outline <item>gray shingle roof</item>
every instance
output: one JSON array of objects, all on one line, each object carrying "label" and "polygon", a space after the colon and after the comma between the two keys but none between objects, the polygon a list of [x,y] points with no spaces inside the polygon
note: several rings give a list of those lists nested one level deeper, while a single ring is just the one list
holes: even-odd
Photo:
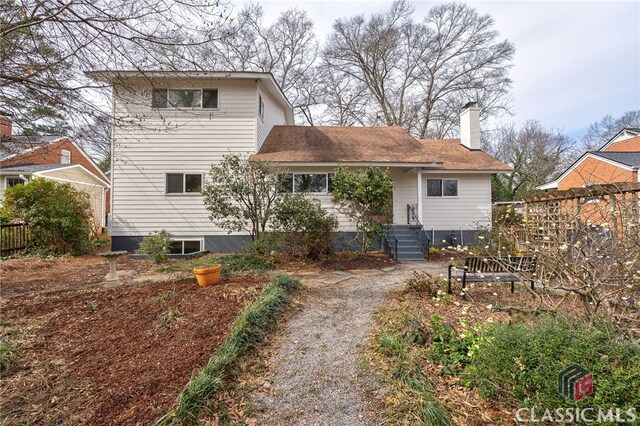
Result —
[{"label": "gray shingle roof", "polygon": [[592,151],[591,154],[623,164],[628,166],[635,167],[640,167],[640,152],[620,152],[598,151]]},{"label": "gray shingle roof", "polygon": [[3,174],[14,173],[32,173],[40,171],[49,170],[71,166],[68,164],[29,164],[25,165],[19,165],[8,167],[4,167],[0,170]]}]

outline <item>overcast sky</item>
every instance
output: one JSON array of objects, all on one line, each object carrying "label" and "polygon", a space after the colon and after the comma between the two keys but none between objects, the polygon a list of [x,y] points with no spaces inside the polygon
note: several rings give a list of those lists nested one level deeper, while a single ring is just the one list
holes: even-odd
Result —
[{"label": "overcast sky", "polygon": [[[607,114],[618,115],[633,109],[640,109],[640,0],[622,2],[604,1],[467,1],[481,12],[492,15],[502,36],[515,43],[516,53],[512,72],[515,116],[504,118],[519,123],[528,119],[535,119],[563,130],[572,137],[580,137],[589,125]],[[328,34],[335,19],[363,13],[368,14],[389,8],[391,1],[334,0],[294,1],[258,1],[264,9],[267,23],[276,18],[281,11],[294,7],[307,10],[314,22],[317,34],[321,40]],[[416,10],[416,19],[421,19],[435,2],[418,2],[413,2]]]}]

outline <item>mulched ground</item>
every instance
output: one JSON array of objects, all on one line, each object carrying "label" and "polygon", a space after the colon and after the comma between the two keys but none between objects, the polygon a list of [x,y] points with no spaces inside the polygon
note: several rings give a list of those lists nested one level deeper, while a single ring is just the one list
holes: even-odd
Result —
[{"label": "mulched ground", "polygon": [[[1,334],[20,347],[21,356],[8,373],[3,372],[0,396],[0,413],[9,419],[7,424],[98,424],[102,425],[151,424],[169,408],[196,368],[204,364],[228,333],[230,324],[242,308],[255,299],[268,278],[247,276],[224,278],[221,285],[200,289],[193,280],[118,287],[75,290],[57,290],[3,299]],[[161,325],[159,316],[175,308],[180,314],[168,325]],[[82,277],[74,277],[71,288],[81,287]],[[87,270],[87,274],[96,278],[104,275]],[[47,276],[36,268],[33,272]]]},{"label": "mulched ground", "polygon": [[[7,297],[36,292],[67,289],[78,289],[104,282],[109,270],[109,264],[105,258],[94,255],[75,256],[67,256],[45,259],[39,257],[17,258],[0,261],[0,297]],[[118,259],[118,270],[131,270],[140,273],[147,271],[150,266],[146,261],[123,258]]]},{"label": "mulched ground", "polygon": [[399,262],[392,259],[387,255],[383,253],[368,253],[350,252],[348,253],[334,253],[317,262],[310,262],[288,259],[284,259],[275,262],[279,270],[290,272],[324,272],[348,270],[373,269],[379,269],[398,265]]}]

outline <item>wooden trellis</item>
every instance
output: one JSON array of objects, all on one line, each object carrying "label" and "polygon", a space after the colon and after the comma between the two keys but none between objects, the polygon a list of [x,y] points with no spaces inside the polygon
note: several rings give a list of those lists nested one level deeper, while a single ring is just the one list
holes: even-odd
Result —
[{"label": "wooden trellis", "polygon": [[619,183],[615,184],[592,185],[588,187],[537,193],[524,198],[524,222],[519,233],[522,237],[521,242],[532,243],[550,247],[554,245],[566,243],[572,236],[586,228],[593,229],[606,229],[611,235],[622,238],[628,233],[640,233],[640,183]]}]

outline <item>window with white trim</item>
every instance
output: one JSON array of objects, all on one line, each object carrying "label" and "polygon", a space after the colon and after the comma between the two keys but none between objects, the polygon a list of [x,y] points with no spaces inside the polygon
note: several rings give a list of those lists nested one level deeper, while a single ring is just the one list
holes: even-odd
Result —
[{"label": "window with white trim", "polygon": [[5,181],[5,187],[8,188],[13,187],[19,185],[25,184],[25,183],[23,179],[19,177],[7,177]]},{"label": "window with white trim", "polygon": [[188,254],[197,252],[202,251],[202,239],[186,239],[184,240],[173,240],[169,248],[169,254]]},{"label": "window with white trim", "polygon": [[458,179],[427,179],[427,197],[458,197]]},{"label": "window with white trim", "polygon": [[203,174],[199,173],[166,173],[166,185],[165,189],[167,194],[201,193],[203,185]]},{"label": "window with white trim", "polygon": [[61,164],[71,164],[71,152],[67,150],[61,150]]},{"label": "window with white trim", "polygon": [[300,193],[323,194],[331,193],[333,187],[332,181],[333,173],[310,173],[306,174],[302,173],[294,173],[290,174],[287,174],[283,182],[281,192],[288,193]]},{"label": "window with white trim", "polygon": [[154,89],[152,95],[152,108],[158,108],[162,109],[171,108],[189,108],[218,109],[218,89]]}]

